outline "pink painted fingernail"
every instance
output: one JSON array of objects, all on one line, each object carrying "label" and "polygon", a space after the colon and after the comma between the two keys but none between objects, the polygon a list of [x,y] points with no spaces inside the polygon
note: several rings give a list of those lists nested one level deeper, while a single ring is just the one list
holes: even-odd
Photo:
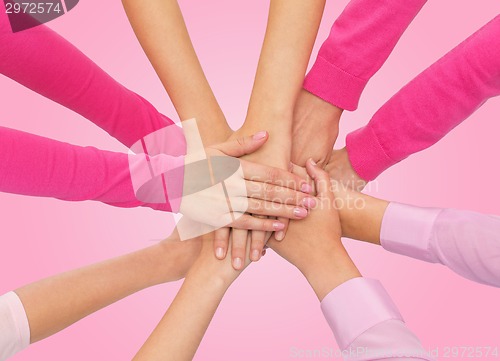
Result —
[{"label": "pink painted fingernail", "polygon": [[285,227],[285,225],[283,223],[279,222],[273,222],[273,229],[276,231],[280,231],[284,229]]},{"label": "pink painted fingernail", "polygon": [[307,208],[314,208],[316,205],[317,204],[316,199],[307,197],[309,198],[304,198],[302,204],[303,202],[303,206]]},{"label": "pink painted fingernail", "polygon": [[280,232],[275,233],[275,239],[278,241],[282,241],[284,238],[284,232],[282,231],[278,231]]},{"label": "pink painted fingernail", "polygon": [[242,259],[240,258],[235,258],[233,261],[233,267],[237,270],[241,269],[242,265]]},{"label": "pink painted fingernail", "polygon": [[219,247],[216,250],[216,257],[219,259],[223,259],[224,257],[224,252],[223,248]]},{"label": "pink painted fingernail", "polygon": [[310,162],[313,166],[317,166],[317,164],[311,157],[309,160]]},{"label": "pink painted fingernail", "polygon": [[260,256],[260,252],[257,250],[253,250],[252,253],[251,257],[252,261],[258,261]]},{"label": "pink painted fingernail", "polygon": [[254,133],[253,139],[256,140],[260,140],[264,139],[267,135],[267,132],[265,131],[261,131],[259,132],[255,134]]},{"label": "pink painted fingernail", "polygon": [[294,208],[293,212],[296,217],[302,218],[306,217],[308,213],[306,209],[302,208]]},{"label": "pink painted fingernail", "polygon": [[312,186],[310,184],[306,183],[303,183],[301,187],[301,191],[305,193],[311,193],[312,191]]}]

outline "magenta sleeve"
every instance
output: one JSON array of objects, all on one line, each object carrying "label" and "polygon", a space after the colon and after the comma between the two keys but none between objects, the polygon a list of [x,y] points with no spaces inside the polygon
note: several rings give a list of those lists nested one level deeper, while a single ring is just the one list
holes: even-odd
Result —
[{"label": "magenta sleeve", "polygon": [[354,169],[361,178],[369,181],[374,179],[389,167],[399,162],[412,154],[432,146],[468,117],[489,98],[500,94],[500,15],[490,22],[418,76],[403,88],[384,105],[377,112],[366,126],[353,132],[347,136],[346,145],[350,161]]},{"label": "magenta sleeve", "polygon": [[458,274],[473,281],[493,286],[500,287],[500,218],[468,211],[449,209],[422,208],[396,203],[391,203],[384,214],[380,236],[382,246],[389,251],[429,262],[443,264]]},{"label": "magenta sleeve", "polygon": [[[120,207],[130,207],[147,206],[155,209],[167,211],[176,211],[168,201],[169,188],[165,190],[166,194],[164,203],[147,204],[137,199],[131,173],[135,170],[131,166],[130,158],[139,157],[139,163],[135,162],[135,167],[143,168],[148,166],[141,166],[141,161],[157,165],[156,175],[167,173],[175,169],[182,169],[184,161],[184,156],[175,157],[164,154],[158,154],[146,159],[143,155],[131,155],[100,150],[93,147],[81,147],[26,133],[7,128],[0,127],[0,191],[17,194],[33,196],[52,197],[63,200],[74,201],[94,200]],[[169,179],[167,184],[179,185],[175,190],[177,200],[181,196],[183,172],[177,173],[179,179]]]},{"label": "magenta sleeve", "polygon": [[326,319],[330,326],[345,359],[354,360],[380,360],[384,359],[395,360],[431,360],[428,356],[417,337],[407,328],[399,311],[387,292],[379,281],[360,277],[352,279],[342,284],[329,293],[322,301],[321,307]]},{"label": "magenta sleeve", "polygon": [[340,108],[347,110],[356,110],[361,94],[370,78],[378,71],[387,59],[402,35],[414,18],[425,4],[427,0],[380,0],[376,1],[368,0],[352,0],[335,22],[327,39],[322,45],[315,63],[306,77],[304,84],[305,89],[326,101]]},{"label": "magenta sleeve", "polygon": [[121,85],[70,43],[46,26],[42,25],[16,33],[12,33],[5,10],[4,2],[0,0],[0,73],[36,92],[78,113],[103,129],[128,147],[140,139],[157,130],[172,124],[172,120],[161,114],[148,102],[140,96]]}]

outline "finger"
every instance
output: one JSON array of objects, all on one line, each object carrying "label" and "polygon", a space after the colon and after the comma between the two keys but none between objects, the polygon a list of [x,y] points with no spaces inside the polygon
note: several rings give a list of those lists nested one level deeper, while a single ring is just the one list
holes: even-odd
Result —
[{"label": "finger", "polygon": [[229,245],[230,228],[225,227],[216,230],[214,236],[214,243],[213,241],[214,250],[216,257],[220,260],[221,260],[225,259]]},{"label": "finger", "polygon": [[262,254],[265,244],[266,232],[260,231],[252,231],[251,233],[250,260],[253,262],[257,262],[261,258]]},{"label": "finger", "polygon": [[246,256],[247,241],[248,235],[248,231],[239,229],[233,229],[231,233],[232,240],[231,253],[232,261],[232,265],[235,270],[239,270],[243,269]]},{"label": "finger", "polygon": [[267,183],[249,181],[245,181],[247,193],[247,197],[279,203],[302,206],[309,208],[314,207],[314,203],[315,201],[313,197],[307,193],[301,192],[288,188]]},{"label": "finger", "polygon": [[330,198],[333,196],[330,177],[327,172],[322,169],[311,159],[309,159],[306,164],[306,168],[309,174],[314,181],[318,197],[325,197]]},{"label": "finger", "polygon": [[245,179],[257,182],[261,182],[268,183],[308,193],[312,193],[312,186],[303,178],[288,171],[277,168],[264,165],[243,160],[241,160],[241,163]]},{"label": "finger", "polygon": [[253,199],[252,197],[247,199],[248,204],[247,207],[247,211],[256,215],[261,215],[278,217],[282,217],[292,219],[302,219],[308,216],[308,210],[303,207],[270,202],[262,200]]},{"label": "finger", "polygon": [[270,232],[280,231],[284,229],[285,225],[282,223],[274,219],[270,219],[264,218],[264,219],[251,216],[247,214],[244,214],[231,224],[231,226],[238,229],[251,230]]},{"label": "finger", "polygon": [[250,136],[239,137],[212,147],[221,151],[225,154],[229,156],[236,157],[240,157],[254,152],[264,145],[268,139],[268,134],[266,131],[262,131]]},{"label": "finger", "polygon": [[278,241],[282,241],[285,237],[288,227],[290,219],[280,217],[279,216],[278,221],[282,222],[285,226],[283,230],[281,231],[276,232],[274,238]]}]

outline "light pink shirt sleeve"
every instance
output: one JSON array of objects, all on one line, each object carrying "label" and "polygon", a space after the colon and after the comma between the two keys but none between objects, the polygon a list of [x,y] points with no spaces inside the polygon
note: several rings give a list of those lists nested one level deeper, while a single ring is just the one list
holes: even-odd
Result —
[{"label": "light pink shirt sleeve", "polygon": [[346,141],[347,150],[352,166],[361,178],[369,181],[374,179],[386,169],[404,159],[412,154],[432,146],[468,117],[479,107],[490,98],[500,94],[500,16],[498,16],[414,79],[383,105],[366,126],[348,135]]},{"label": "light pink shirt sleeve", "polygon": [[6,360],[29,346],[30,342],[30,332],[28,320],[23,306],[17,294],[13,292],[10,292],[0,297],[0,361]]},{"label": "light pink shirt sleeve", "polygon": [[414,18],[425,4],[427,0],[352,0],[335,22],[327,39],[322,45],[315,63],[306,77],[304,84],[305,89],[326,101],[340,108],[347,110],[356,110],[361,94],[369,80],[381,67],[387,59],[402,35]]},{"label": "light pink shirt sleeve", "polygon": [[443,264],[458,274],[473,281],[493,286],[500,287],[500,217],[485,215],[473,212],[450,209],[423,208],[396,203],[390,203],[383,217],[380,239],[382,246],[389,251],[429,262]]},{"label": "light pink shirt sleeve", "polygon": [[395,304],[379,281],[365,278],[354,278],[340,285],[328,294],[320,304],[325,317],[332,330],[341,349],[344,359],[353,361],[364,360],[431,360],[427,353],[416,336],[409,330]]}]

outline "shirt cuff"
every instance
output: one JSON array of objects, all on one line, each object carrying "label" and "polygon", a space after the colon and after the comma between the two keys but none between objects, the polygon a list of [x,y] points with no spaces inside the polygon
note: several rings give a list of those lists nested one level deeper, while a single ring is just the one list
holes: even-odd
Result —
[{"label": "shirt cuff", "polygon": [[388,294],[379,281],[360,277],[352,279],[344,283],[337,287],[326,296],[321,303],[322,311],[336,338],[339,347],[343,350],[347,349],[353,342],[357,338],[369,329],[380,323],[393,319],[403,321],[403,319],[396,306]]},{"label": "shirt cuff", "polygon": [[435,222],[442,209],[434,208],[424,208],[396,203],[390,203],[385,212],[382,222],[380,238],[382,247],[389,251],[421,260],[433,263],[439,263],[439,260],[430,248],[430,242]]},{"label": "shirt cuff", "polygon": [[332,64],[319,55],[315,63],[306,77],[303,85],[304,89],[324,100],[342,109],[353,111],[357,109],[360,97],[368,81],[352,75]]},{"label": "shirt cuff", "polygon": [[371,181],[378,177],[380,174],[391,166],[397,163],[386,154],[373,130],[370,126],[365,126],[349,134],[346,139],[346,148],[352,167],[361,178],[367,181]]},{"label": "shirt cuff", "polygon": [[3,337],[0,337],[0,360],[4,360],[25,349],[30,345],[30,330],[28,321],[24,307],[21,301],[15,292],[10,292],[0,297],[0,333]]}]

